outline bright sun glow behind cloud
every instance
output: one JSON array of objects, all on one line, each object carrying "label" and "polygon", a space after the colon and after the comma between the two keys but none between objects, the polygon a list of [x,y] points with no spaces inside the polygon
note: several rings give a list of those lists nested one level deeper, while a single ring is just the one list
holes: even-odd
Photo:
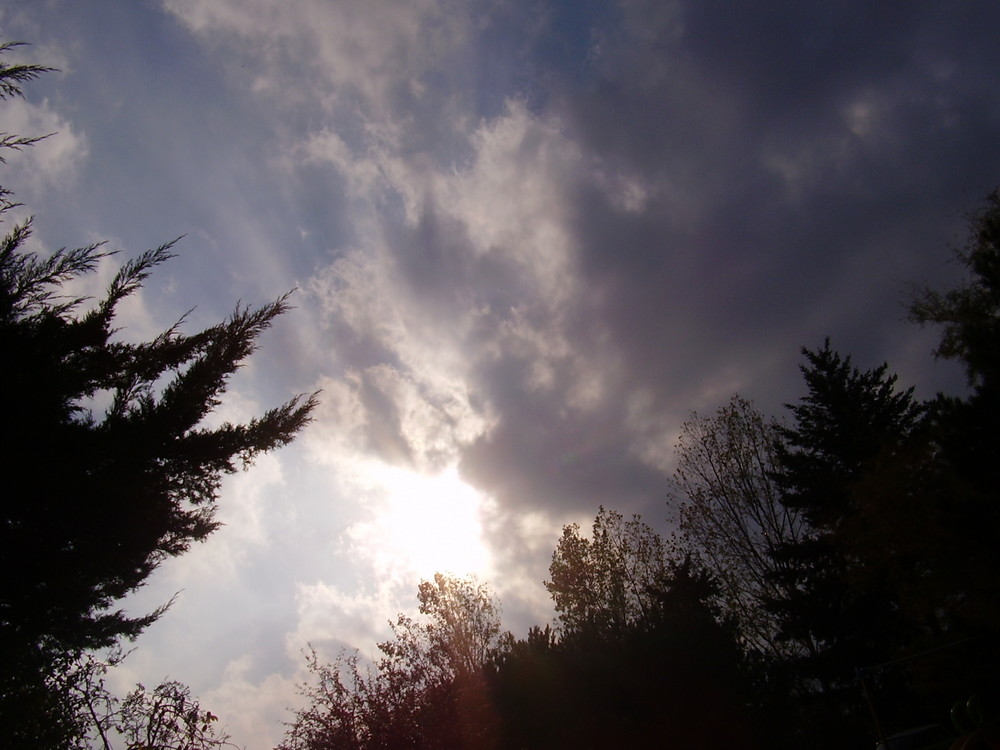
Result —
[{"label": "bright sun glow behind cloud", "polygon": [[370,484],[373,516],[370,520],[353,525],[346,533],[358,551],[370,558],[384,574],[402,573],[415,575],[414,586],[417,579],[429,578],[436,572],[448,572],[458,575],[475,574],[482,578],[489,576],[491,560],[483,538],[482,513],[489,500],[459,477],[457,468],[451,467],[435,475],[424,475],[408,469],[373,462],[364,471]]}]

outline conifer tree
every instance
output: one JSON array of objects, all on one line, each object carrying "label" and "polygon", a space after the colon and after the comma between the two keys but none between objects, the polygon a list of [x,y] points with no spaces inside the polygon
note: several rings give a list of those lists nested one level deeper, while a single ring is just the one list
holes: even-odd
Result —
[{"label": "conifer tree", "polygon": [[[139,289],[155,268],[172,257],[170,242],[124,263],[99,301],[68,296],[65,284],[94,272],[111,254],[99,244],[40,257],[27,249],[31,219],[13,225],[0,242],[0,404],[6,435],[0,466],[5,482],[0,515],[0,690],[0,722],[12,746],[66,746],[74,732],[73,707],[60,681],[79,654],[134,637],[164,612],[165,605],[147,614],[131,617],[115,606],[143,584],[161,563],[209,536],[218,526],[215,515],[222,476],[249,465],[257,455],[288,443],[310,419],[316,396],[297,397],[246,423],[209,427],[205,419],[220,405],[230,377],[256,349],[258,337],[288,308],[287,296],[257,308],[238,306],[227,320],[195,334],[182,334],[182,320],[150,341],[129,344],[116,335],[115,318],[120,303]],[[50,69],[41,66],[0,64],[0,100],[21,95],[21,84]],[[2,133],[0,149],[16,150],[39,139]],[[0,220],[16,206],[9,190],[0,187]],[[0,44],[0,56],[19,45]]]},{"label": "conifer tree", "polygon": [[870,513],[868,506],[878,499],[867,480],[902,455],[923,424],[924,408],[914,399],[912,389],[900,390],[885,364],[863,372],[832,349],[828,340],[821,350],[802,349],[807,362],[801,368],[809,391],[798,403],[790,405],[794,424],[779,428],[776,480],[783,494],[782,502],[807,520],[810,531],[803,538],[777,548],[779,593],[770,603],[781,624],[783,637],[797,644],[800,651],[790,659],[803,695],[798,725],[812,728],[811,742],[842,743],[866,739],[869,723],[858,678],[859,670],[897,658],[907,638],[905,622],[888,579],[867,570],[873,562],[858,541],[858,520]]}]

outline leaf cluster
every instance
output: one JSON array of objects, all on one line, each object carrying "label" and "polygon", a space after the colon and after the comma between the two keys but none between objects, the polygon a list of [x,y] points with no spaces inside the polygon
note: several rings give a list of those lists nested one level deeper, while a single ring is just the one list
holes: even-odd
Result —
[{"label": "leaf cluster", "polygon": [[570,633],[585,630],[614,636],[647,617],[655,605],[656,584],[663,579],[666,569],[666,551],[663,539],[637,517],[626,521],[620,513],[602,507],[594,520],[590,538],[582,536],[578,525],[565,526],[549,567],[550,580],[544,584],[553,598],[561,632]]},{"label": "leaf cluster", "polygon": [[393,638],[378,645],[381,656],[376,664],[362,668],[358,654],[340,654],[333,663],[322,663],[313,650],[306,657],[314,682],[301,687],[308,705],[296,712],[279,750],[322,750],[328,748],[488,748],[495,734],[486,685],[486,665],[498,647],[500,628],[498,605],[486,586],[474,580],[436,574],[433,581],[422,581],[418,590],[421,620],[402,615],[392,624]]}]

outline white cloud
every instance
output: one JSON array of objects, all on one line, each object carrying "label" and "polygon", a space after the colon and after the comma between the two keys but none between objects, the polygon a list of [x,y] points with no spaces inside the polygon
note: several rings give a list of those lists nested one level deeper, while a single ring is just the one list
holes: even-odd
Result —
[{"label": "white cloud", "polygon": [[292,97],[307,89],[311,97],[327,95],[330,106],[355,100],[367,117],[380,121],[394,109],[397,98],[421,97],[426,90],[421,78],[429,70],[445,66],[455,52],[468,42],[472,8],[466,3],[449,0],[415,0],[403,4],[389,0],[352,0],[334,3],[312,0],[298,3],[291,8],[260,0],[245,2],[234,0],[166,0],[165,6],[194,31],[208,35],[232,35],[252,39],[265,60],[280,61],[285,50],[295,49],[294,59],[309,58],[309,81],[289,81],[277,67],[264,67],[258,72],[257,87]]},{"label": "white cloud", "polygon": [[324,582],[301,583],[296,586],[296,601],[298,620],[297,628],[286,636],[286,653],[301,660],[303,650],[311,646],[326,659],[330,660],[343,650],[357,650],[370,659],[375,655],[375,644],[390,636],[389,623],[401,609],[412,609],[418,581],[412,581],[407,592],[396,579],[381,579],[353,593],[346,593],[338,587]]},{"label": "white cloud", "polygon": [[38,104],[18,97],[4,102],[4,115],[3,132],[21,137],[38,137],[55,134],[17,152],[6,149],[2,155],[7,161],[3,185],[16,191],[18,199],[30,204],[50,190],[72,187],[81,166],[88,154],[88,142],[85,135],[75,130],[71,123],[55,110],[47,99]]},{"label": "white cloud", "polygon": [[256,681],[253,676],[254,660],[252,655],[246,654],[227,663],[219,686],[199,696],[203,709],[209,710],[220,718],[220,727],[231,735],[236,742],[242,743],[252,738],[252,748],[271,748],[277,745],[283,734],[282,723],[291,719],[288,708],[299,704],[301,700],[297,694],[297,688],[307,677],[302,670],[291,676],[271,673]]}]

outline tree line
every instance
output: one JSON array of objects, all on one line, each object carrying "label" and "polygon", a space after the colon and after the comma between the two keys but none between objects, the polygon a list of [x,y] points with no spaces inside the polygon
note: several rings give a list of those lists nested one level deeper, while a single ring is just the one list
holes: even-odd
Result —
[{"label": "tree line", "polygon": [[[682,429],[669,502],[676,531],[664,538],[641,520],[601,508],[588,535],[568,525],[557,542],[546,583],[558,617],[518,638],[501,630],[498,602],[479,581],[439,575],[418,585],[419,616],[400,616],[374,665],[348,653],[329,664],[310,653],[304,706],[293,713],[280,750],[335,748],[787,747],[856,748],[924,724],[951,728],[940,746],[997,747],[1000,607],[1000,437],[1000,193],[994,191],[969,218],[969,240],[957,255],[968,276],[957,288],[917,293],[908,308],[913,321],[941,331],[935,355],[961,363],[969,389],[920,401],[884,364],[865,370],[830,345],[801,351],[805,392],[779,419],[766,416],[738,394],[710,416],[693,415]],[[231,377],[287,305],[285,297],[258,308],[237,307],[229,319],[196,334],[182,334],[183,319],[148,343],[126,344],[114,335],[116,310],[172,253],[173,242],[124,262],[99,301],[65,296],[65,283],[93,272],[110,253],[100,244],[39,257],[27,249],[32,220],[15,223],[0,242],[0,389],[8,436],[1,458],[5,475],[28,480],[5,491],[0,529],[0,726],[10,747],[221,748],[229,738],[183,685],[170,682],[117,699],[104,688],[104,673],[168,605],[136,618],[119,606],[160,564],[213,533],[221,478],[293,439],[310,418],[317,396],[299,396],[245,424],[205,427]],[[0,101],[20,96],[22,85],[50,69],[3,62],[16,43],[0,44]],[[0,159],[40,139],[0,133]],[[18,207],[9,189],[0,188],[0,219]]]},{"label": "tree line", "polygon": [[993,192],[969,218],[969,238],[956,257],[968,272],[964,283],[947,291],[923,290],[908,306],[914,323],[936,326],[942,335],[934,354],[960,362],[967,376],[968,391],[920,400],[884,364],[865,370],[826,343],[801,352],[805,395],[788,405],[784,418],[769,418],[738,394],[708,417],[694,414],[681,430],[669,503],[676,531],[666,538],[641,521],[601,507],[587,535],[575,524],[562,529],[546,580],[558,618],[519,639],[501,632],[496,600],[477,581],[439,575],[419,586],[421,622],[401,617],[375,665],[363,670],[354,656],[327,665],[309,657],[314,681],[303,688],[307,706],[296,711],[280,750],[400,748],[569,748],[666,747],[816,749],[857,747],[1000,748],[1000,389],[1000,192]]}]

